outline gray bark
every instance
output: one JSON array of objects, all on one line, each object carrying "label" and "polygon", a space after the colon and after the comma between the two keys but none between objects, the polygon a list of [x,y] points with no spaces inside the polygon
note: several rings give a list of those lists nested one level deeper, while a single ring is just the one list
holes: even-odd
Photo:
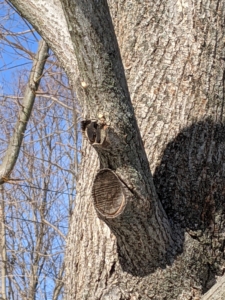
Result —
[{"label": "gray bark", "polygon": [[[114,17],[114,21],[132,100],[145,148],[154,178],[156,189],[170,220],[173,231],[182,241],[180,253],[175,251],[174,261],[163,268],[151,271],[143,277],[141,268],[144,263],[148,264],[148,256],[139,266],[139,274],[131,272],[125,264],[133,264],[129,255],[124,263],[123,254],[131,244],[126,240],[132,240],[133,236],[130,231],[128,237],[124,232],[123,245],[118,240],[118,236],[98,220],[91,200],[92,180],[99,166],[90,159],[93,155],[85,144],[80,188],[68,242],[67,255],[69,261],[68,270],[73,266],[74,276],[67,276],[68,298],[87,299],[198,299],[216,282],[216,276],[223,274],[224,208],[224,184],[222,179],[224,175],[223,108],[223,72],[222,65],[224,32],[219,25],[215,28],[215,22],[222,25],[224,12],[224,2],[207,2],[206,7],[197,3],[166,2],[134,3],[124,1],[111,3],[111,11]],[[145,252],[145,245],[137,239],[136,244]],[[206,15],[210,21],[206,25],[203,16]],[[131,223],[138,232],[138,227],[130,218]],[[83,265],[88,266],[82,273]],[[109,112],[113,115],[113,109]]]},{"label": "gray bark", "polygon": [[[85,117],[91,119],[83,127],[89,141],[84,141],[82,150],[83,156],[76,200],[76,206],[72,219],[67,245],[66,267],[67,271],[66,282],[67,299],[199,299],[216,281],[217,276],[223,275],[225,267],[224,250],[225,209],[224,204],[225,191],[224,182],[225,173],[224,80],[224,46],[225,34],[224,30],[225,4],[223,0],[208,0],[203,3],[197,0],[137,1],[108,1],[124,67],[133,109],[131,107],[116,43],[103,1],[93,1],[82,7],[82,1],[62,1],[78,63],[80,75],[76,88],[82,104]],[[115,217],[109,218],[111,210],[108,205],[103,211],[99,198],[108,188],[110,179],[114,184],[116,201],[112,201]],[[34,20],[36,28],[46,36],[51,30]],[[97,185],[100,174],[106,174],[102,191]],[[57,57],[66,65],[65,54]],[[71,82],[75,83],[70,71],[66,70]],[[159,232],[151,232],[158,222]],[[153,180],[148,167],[146,156],[153,176]],[[154,246],[160,247],[157,256]],[[50,41],[57,49],[57,41]],[[22,12],[29,18],[25,7]],[[134,119],[133,110],[136,116],[138,128]],[[124,206],[124,198],[129,205]],[[22,2],[14,0],[14,4]]]},{"label": "gray bark", "polygon": [[[76,55],[81,81],[84,87],[83,100],[83,106],[87,118],[95,121],[82,128],[86,132],[92,145],[98,153],[101,169],[114,170],[115,176],[109,171],[105,171],[103,177],[106,181],[100,183],[96,191],[94,183],[93,189],[96,197],[102,197],[101,205],[106,206],[110,200],[110,206],[115,202],[119,209],[121,205],[120,214],[108,214],[106,210],[98,213],[115,234],[120,248],[123,249],[125,236],[127,236],[127,248],[121,251],[121,257],[127,269],[136,274],[145,274],[157,267],[166,263],[166,255],[173,243],[169,223],[164,212],[158,203],[146,155],[143,146],[130,99],[123,67],[107,3],[105,0],[94,3],[83,1],[62,1]],[[114,178],[124,191],[125,203],[120,205],[118,198],[111,200],[113,194],[111,178]],[[137,242],[138,239],[144,248],[140,252],[140,246]],[[143,259],[143,254],[149,260]],[[129,258],[130,264],[125,263]],[[138,231],[133,230],[138,226]],[[110,180],[106,179],[109,174]],[[133,228],[130,223],[134,224]]]},{"label": "gray bark", "polygon": [[223,277],[219,278],[216,284],[202,297],[202,300],[223,300],[225,297],[225,276],[221,276]]}]

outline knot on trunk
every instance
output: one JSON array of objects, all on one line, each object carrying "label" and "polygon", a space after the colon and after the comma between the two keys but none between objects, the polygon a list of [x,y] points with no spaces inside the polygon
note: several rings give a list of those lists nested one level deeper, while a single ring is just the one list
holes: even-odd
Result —
[{"label": "knot on trunk", "polygon": [[122,156],[127,157],[122,154],[126,151],[130,151],[129,147],[124,140],[126,136],[118,136],[114,129],[106,124],[104,118],[97,120],[85,120],[81,122],[81,126],[82,132],[96,151],[98,154],[100,162],[100,169],[105,169],[116,170],[122,164],[121,160]]},{"label": "knot on trunk", "polygon": [[103,122],[101,122],[101,123],[94,120],[85,120],[81,122],[81,127],[82,131],[85,135],[89,141],[93,146],[97,146],[96,145],[103,147],[101,148],[107,148],[109,145],[109,141],[108,143],[107,138],[108,126]]},{"label": "knot on trunk", "polygon": [[92,192],[94,203],[95,208],[101,216],[108,218],[114,218],[118,216],[118,215],[122,213],[125,206],[125,197],[123,187],[121,182],[117,175],[112,170],[108,169],[101,169],[97,174],[94,180],[93,189],[92,187]]}]

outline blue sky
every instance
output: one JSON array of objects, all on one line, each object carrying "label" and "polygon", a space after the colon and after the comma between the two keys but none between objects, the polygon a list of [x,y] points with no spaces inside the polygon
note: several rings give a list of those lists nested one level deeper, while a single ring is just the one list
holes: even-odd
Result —
[{"label": "blue sky", "polygon": [[11,94],[11,87],[10,87],[12,79],[15,80],[16,72],[19,68],[24,67],[22,68],[30,69],[32,65],[29,55],[20,50],[15,48],[14,44],[20,44],[21,46],[34,53],[36,52],[38,44],[40,37],[36,32],[30,32],[32,27],[24,20],[15,12],[6,4],[1,4],[0,15],[0,34],[6,39],[12,43],[10,46],[7,41],[1,40],[0,53],[0,79],[1,93],[7,94]]},{"label": "blue sky", "polygon": [[[29,211],[30,201],[28,195],[40,204],[42,200],[41,196],[44,192],[45,181],[49,181],[47,197],[47,203],[49,206],[49,217],[52,223],[57,225],[59,230],[65,235],[67,234],[69,219],[69,202],[71,199],[71,194],[75,195],[75,184],[73,174],[66,170],[73,171],[73,161],[70,159],[76,156],[76,147],[80,147],[80,135],[76,146],[74,139],[76,128],[73,123],[73,110],[67,110],[50,99],[46,98],[37,97],[35,101],[35,105],[32,118],[28,124],[23,146],[13,174],[17,178],[26,178],[21,184],[15,185],[4,185],[5,190],[19,203],[23,203],[21,208],[25,210],[20,212],[20,218],[19,225],[24,226],[29,223],[28,230],[33,234],[34,230],[32,218],[33,211]],[[30,55],[16,47],[15,44],[25,48],[28,52],[36,53],[40,36],[35,32],[31,32],[31,27],[3,2],[0,5],[0,95],[16,95],[17,90],[21,93],[18,87],[18,83],[20,79],[20,74],[23,74],[23,79],[29,76],[29,71],[32,66],[32,61]],[[6,114],[3,113],[4,125],[7,128],[5,132],[0,132],[1,144],[0,149],[7,146],[7,139],[12,133],[18,108],[17,102],[10,99],[4,100]],[[75,98],[70,90],[65,91],[61,85],[51,77],[45,76],[42,78],[43,86],[45,81],[50,80],[52,85],[50,89],[55,97],[73,107]],[[40,297],[42,288],[47,284],[47,299],[52,299],[52,293],[54,286],[54,274],[39,284],[39,290],[37,299],[45,299]],[[13,224],[16,223],[14,207],[7,203],[6,208],[9,213],[5,215],[7,222],[7,226],[17,233]],[[62,251],[57,259],[62,260],[65,241],[60,240],[58,235],[51,244],[52,251],[56,253]],[[27,251],[26,256],[27,262],[32,254],[25,236],[22,242]],[[61,69],[54,66],[52,72],[56,71],[62,75],[58,79],[63,81],[67,85],[68,81]],[[52,167],[52,172],[49,177],[47,176],[48,166],[48,162],[50,150],[51,150]],[[31,176],[29,172],[30,164],[34,164],[34,171]],[[9,245],[11,240],[10,234],[7,235]],[[51,265],[50,259],[46,266]],[[10,258],[11,252],[7,251]],[[8,129],[8,137],[5,133]],[[2,105],[0,101],[0,109]],[[13,109],[17,106],[17,110]]]}]

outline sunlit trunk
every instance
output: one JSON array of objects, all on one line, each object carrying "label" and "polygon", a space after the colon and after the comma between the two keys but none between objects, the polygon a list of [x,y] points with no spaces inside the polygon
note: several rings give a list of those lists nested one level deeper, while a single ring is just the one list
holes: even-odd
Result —
[{"label": "sunlit trunk", "polygon": [[[99,29],[101,15],[95,9],[83,8],[81,16],[79,10],[82,6],[82,1],[62,1],[72,39],[68,38],[67,30],[64,39],[68,41],[68,60],[62,50],[64,46],[55,13],[49,14],[53,6],[43,10],[48,4],[41,1],[29,1],[13,0],[13,2],[46,39],[57,55],[67,73],[79,96],[82,108],[90,122],[83,128],[89,140],[84,140],[82,151],[82,160],[75,207],[68,238],[66,256],[66,299],[112,299],[116,300],[129,299],[198,299],[216,282],[216,276],[223,275],[225,265],[224,260],[224,203],[225,189],[224,184],[225,170],[224,83],[225,33],[224,28],[225,4],[223,0],[192,1],[188,0],[146,1],[108,1],[128,85],[130,96],[137,122],[137,126],[130,106],[121,67],[121,77],[113,75],[111,70],[115,65],[109,64],[109,70],[102,64],[94,64],[100,57],[91,57],[90,48],[94,46],[92,53],[99,55],[95,35],[84,35],[85,30],[89,29],[105,35],[110,26]],[[93,186],[98,171],[103,168],[114,171],[121,183],[117,185],[129,207],[119,207],[118,214],[111,219],[96,206],[96,190]],[[115,112],[121,113],[118,104],[123,106],[122,122],[126,121],[123,116],[131,116],[131,127],[137,131],[137,136],[132,136],[130,151],[137,154],[127,158],[128,166],[126,171],[126,156],[120,156],[123,168],[119,169],[118,156],[113,160],[115,145],[121,145],[123,155],[129,147],[129,138],[125,129],[124,144],[121,132],[121,123],[117,122],[120,118]],[[108,140],[107,133],[96,140],[99,128],[105,130],[109,127],[109,132],[119,132],[119,137],[108,152],[104,142]],[[116,98],[114,107],[112,98],[116,95],[108,93],[112,85],[123,87],[125,92],[124,104]],[[32,5],[37,5],[42,11],[41,17],[44,21],[52,19],[51,28],[37,18],[31,19]],[[92,85],[97,79],[99,66],[99,73],[109,74],[108,89],[102,89],[102,85]],[[76,60],[72,51],[71,40],[75,48],[80,74],[78,82],[72,70]],[[156,251],[154,247],[158,241],[164,241],[164,246]],[[151,205],[139,210],[138,204],[153,203],[153,210]],[[113,62],[113,56],[119,59],[118,52],[112,52],[109,61]],[[61,15],[62,11],[59,1],[54,1],[55,5]],[[110,109],[102,114],[99,110],[108,106]],[[147,180],[137,181],[138,174]],[[151,232],[157,223],[159,230]],[[103,124],[91,118],[99,119],[99,114]],[[91,3],[96,6],[104,0]],[[57,44],[57,31],[61,44]],[[78,6],[78,15],[74,17],[77,12],[74,6]],[[108,179],[107,188],[111,192]],[[77,30],[75,22],[80,23]],[[126,189],[133,194],[131,198]],[[154,256],[157,263],[153,266]],[[50,38],[52,29],[54,38]],[[138,130],[142,138],[141,143]],[[88,106],[87,99],[91,100]]]},{"label": "sunlit trunk", "polygon": [[[224,197],[225,193],[224,182],[225,168],[224,142],[225,134],[223,105],[224,97],[224,1],[208,1],[204,4],[197,1],[153,1],[142,3],[127,1],[109,1],[133,105],[153,176],[156,190],[173,228],[176,246],[173,260],[165,266],[150,272],[143,277],[141,267],[144,263],[148,264],[148,257],[142,257],[142,264],[138,264],[139,273],[132,273],[126,265],[132,265],[135,261],[123,261],[123,253],[133,237],[130,231],[128,237],[124,236],[123,244],[103,221],[99,220],[93,205],[92,191],[93,179],[99,169],[98,160],[92,147],[85,141],[82,150],[84,154],[79,182],[80,186],[76,201],[77,205],[73,217],[67,247],[67,299],[131,299],[197,299],[215,283],[217,275],[222,275],[224,266],[223,254],[224,248]],[[144,251],[144,241],[136,240],[137,246]],[[139,233],[138,225],[134,225]]]}]

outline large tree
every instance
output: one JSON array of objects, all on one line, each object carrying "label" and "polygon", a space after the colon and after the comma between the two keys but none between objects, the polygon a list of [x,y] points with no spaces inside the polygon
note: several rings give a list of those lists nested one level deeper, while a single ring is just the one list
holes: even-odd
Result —
[{"label": "large tree", "polygon": [[224,114],[225,80],[225,32],[224,28],[225,0],[167,0],[163,1],[105,0],[10,0],[16,9],[33,25],[55,53],[68,76],[72,87],[77,93],[83,116],[82,128],[85,137],[82,148],[83,153],[76,199],[76,205],[67,242],[66,265],[67,272],[66,283],[67,299],[199,299],[216,282],[217,276],[222,276],[225,269],[224,251],[225,241],[225,137]]}]

